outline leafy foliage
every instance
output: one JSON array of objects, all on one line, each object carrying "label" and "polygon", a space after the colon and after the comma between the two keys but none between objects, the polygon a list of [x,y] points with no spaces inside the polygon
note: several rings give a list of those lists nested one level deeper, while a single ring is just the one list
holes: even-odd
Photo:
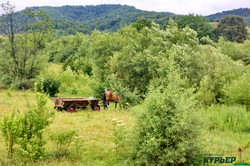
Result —
[{"label": "leafy foliage", "polygon": [[56,95],[55,94],[59,92],[59,88],[61,83],[60,82],[60,81],[53,77],[54,76],[48,75],[47,77],[39,79],[36,83],[35,85],[35,89],[40,92],[43,92],[47,94],[52,97]]},{"label": "leafy foliage", "polygon": [[187,26],[196,31],[197,33],[197,37],[200,39],[207,36],[214,41],[217,41],[218,39],[218,35],[216,33],[216,29],[213,28],[212,25],[209,24],[207,19],[206,18],[202,16],[189,14],[179,18],[176,22],[177,22],[179,28],[183,28]]},{"label": "leafy foliage", "polygon": [[34,160],[42,159],[45,154],[45,150],[44,146],[46,142],[43,137],[43,133],[45,129],[52,121],[54,117],[54,112],[49,111],[46,107],[47,99],[43,94],[41,94],[37,93],[37,106],[35,107],[30,107],[30,109],[26,112],[24,114],[19,120],[20,120],[20,124],[18,134],[17,144],[19,145],[18,148],[19,152],[26,158]]},{"label": "leafy foliage", "polygon": [[165,85],[151,91],[145,101],[145,111],[139,116],[135,132],[136,136],[135,145],[134,143],[135,151],[134,157],[136,165],[183,165],[198,164],[199,162],[201,153],[200,146],[197,141],[199,136],[197,126],[197,122],[192,113],[195,106],[195,101],[192,95],[192,89],[187,89],[184,87],[188,87],[186,80],[181,78],[178,70],[171,70],[164,82]]},{"label": "leafy foliage", "polygon": [[132,27],[136,28],[139,32],[141,30],[145,27],[151,28],[152,26],[152,20],[144,18],[142,18],[136,21],[136,22],[132,24]]},{"label": "leafy foliage", "polygon": [[12,157],[14,148],[13,150],[14,145],[16,145],[16,151],[20,153],[25,159],[33,160],[34,161],[42,158],[45,154],[45,150],[44,146],[46,142],[43,137],[43,133],[45,128],[51,123],[54,117],[54,112],[49,111],[45,106],[47,102],[47,98],[42,94],[37,93],[36,96],[37,102],[37,106],[29,106],[29,110],[23,114],[19,114],[19,112],[15,112],[9,116],[4,116],[2,123],[1,128],[7,147],[8,157]]},{"label": "leafy foliage", "polygon": [[230,41],[235,41],[241,43],[243,43],[247,38],[248,33],[246,28],[246,24],[243,19],[242,17],[238,16],[229,15],[221,19],[219,25],[218,23],[218,28],[220,32],[221,35],[226,39]]},{"label": "leafy foliage", "polygon": [[250,40],[243,41],[245,42],[243,43],[239,43],[226,41],[222,39],[220,39],[217,45],[217,46],[221,53],[222,53],[229,56],[230,57],[234,60],[236,61],[238,60],[242,60],[246,65],[250,64],[250,53],[248,48],[250,47]]},{"label": "leafy foliage", "polygon": [[223,90],[224,90],[224,98],[223,98],[226,103],[231,104],[238,104],[247,106],[248,109],[250,109],[250,98],[249,77],[249,73],[243,75],[236,80],[226,85],[225,86]]},{"label": "leafy foliage", "polygon": [[16,144],[18,137],[18,133],[20,124],[20,120],[19,122],[17,114],[13,113],[9,116],[4,116],[2,121],[1,124],[1,128],[2,134],[4,138],[7,149],[7,156],[10,158],[12,158],[14,150],[14,145]]},{"label": "leafy foliage", "polygon": [[[0,68],[3,74],[10,76],[12,79],[12,84],[16,81],[24,80],[28,80],[33,78],[38,75],[40,70],[44,67],[44,64],[47,60],[45,55],[43,51],[45,47],[45,43],[49,37],[48,33],[51,29],[51,21],[48,15],[44,11],[40,10],[35,12],[28,9],[23,11],[24,16],[22,19],[15,16],[14,13],[14,6],[8,3],[2,5],[5,12],[1,21],[1,29],[4,34],[3,39],[1,43],[3,49],[0,50]],[[22,35],[17,35],[18,25],[22,25],[21,27],[23,31]],[[25,16],[28,19],[23,19]]]}]

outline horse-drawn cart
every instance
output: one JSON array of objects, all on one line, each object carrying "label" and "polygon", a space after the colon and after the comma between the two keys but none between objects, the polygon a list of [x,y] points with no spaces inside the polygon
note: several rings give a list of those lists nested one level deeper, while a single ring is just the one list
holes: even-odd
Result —
[{"label": "horse-drawn cart", "polygon": [[84,109],[88,107],[86,106],[90,106],[93,109],[91,110],[100,111],[100,105],[99,107],[98,103],[100,100],[93,97],[88,98],[84,97],[76,97],[72,98],[66,97],[53,97],[55,98],[51,98],[54,102],[55,105],[54,108],[61,111],[64,110],[66,110],[70,112],[75,112],[77,108],[78,109]]}]

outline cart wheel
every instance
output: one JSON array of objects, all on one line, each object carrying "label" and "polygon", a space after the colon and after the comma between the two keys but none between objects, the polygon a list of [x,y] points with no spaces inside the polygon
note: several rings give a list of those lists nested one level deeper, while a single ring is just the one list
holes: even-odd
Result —
[{"label": "cart wheel", "polygon": [[75,112],[76,111],[76,107],[74,105],[70,105],[67,110],[69,111],[67,112]]},{"label": "cart wheel", "polygon": [[95,105],[94,104],[93,111],[100,111],[100,106],[99,105]]}]

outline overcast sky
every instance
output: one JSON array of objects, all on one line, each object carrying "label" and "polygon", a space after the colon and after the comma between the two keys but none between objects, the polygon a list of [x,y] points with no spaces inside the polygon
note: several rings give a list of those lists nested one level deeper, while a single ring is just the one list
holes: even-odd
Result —
[{"label": "overcast sky", "polygon": [[[250,8],[250,0],[9,0],[12,5],[13,3],[16,7],[16,11],[22,10],[27,7],[36,6],[52,6],[75,5],[87,5],[110,4],[124,4],[136,7],[137,9],[153,11],[160,11],[171,12],[177,14],[189,14],[191,13],[205,15],[213,14],[218,12],[240,8]],[[6,2],[6,0],[0,0],[0,4]],[[2,14],[2,9],[0,9],[0,14]]]}]

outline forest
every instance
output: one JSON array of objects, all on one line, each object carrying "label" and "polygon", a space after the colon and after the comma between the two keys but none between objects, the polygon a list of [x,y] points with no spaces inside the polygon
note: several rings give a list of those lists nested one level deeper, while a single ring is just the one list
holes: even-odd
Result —
[{"label": "forest", "polygon": [[[218,23],[210,24],[205,17],[192,14],[165,20],[161,23],[149,18],[139,17],[133,22],[112,32],[96,30],[85,33],[83,27],[76,27],[84,31],[69,34],[61,33],[55,27],[54,21],[45,10],[34,10],[29,8],[16,15],[14,6],[7,2],[1,5],[5,13],[1,16],[0,25],[2,32],[0,39],[0,129],[1,133],[0,160],[1,165],[125,165],[171,165],[175,166],[220,164],[225,163],[250,164],[250,66],[250,47],[249,28],[242,17],[234,15],[227,15],[220,19]],[[120,95],[119,107],[114,109],[114,103],[110,103],[109,110],[93,111],[89,108],[72,113],[54,110],[54,104],[50,97],[94,97],[102,99],[103,89],[108,89]],[[74,30],[74,25],[69,26]]]},{"label": "forest", "polygon": [[[90,34],[93,30],[112,32],[117,32],[122,28],[131,24],[135,22],[141,18],[145,18],[150,19],[161,26],[163,26],[170,19],[177,20],[183,16],[183,15],[176,14],[168,12],[158,12],[139,10],[132,6],[122,5],[107,4],[105,5],[99,5],[95,6],[91,5],[83,6],[72,6],[52,7],[48,6],[36,7],[31,7],[32,10],[45,10],[50,16],[53,20],[52,24],[55,30],[57,30],[56,34],[61,35],[74,35],[79,32],[86,34]],[[220,19],[227,15],[237,15],[243,17],[244,21],[250,26],[250,8],[241,8],[228,11],[224,11],[220,13],[212,14],[204,17],[208,19],[209,22],[219,22]],[[15,12],[16,17],[20,17],[22,12],[18,11],[19,12]]]}]

